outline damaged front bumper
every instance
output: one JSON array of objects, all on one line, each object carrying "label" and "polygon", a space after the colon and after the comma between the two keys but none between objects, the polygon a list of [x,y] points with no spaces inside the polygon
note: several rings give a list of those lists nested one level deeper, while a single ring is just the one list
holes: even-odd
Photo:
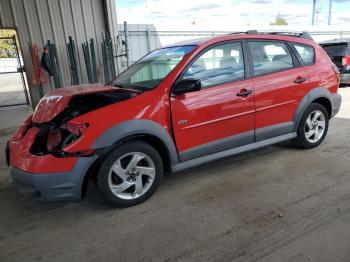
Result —
[{"label": "damaged front bumper", "polygon": [[36,128],[32,128],[22,133],[21,130],[7,143],[5,151],[7,163],[11,166],[11,174],[15,187],[24,195],[33,199],[47,201],[72,200],[81,200],[82,189],[84,178],[89,168],[98,157],[97,155],[90,155],[81,157],[75,154],[71,154],[66,156],[60,157],[54,156],[53,154],[35,155],[30,152],[34,139],[37,133]]},{"label": "damaged front bumper", "polygon": [[14,167],[11,170],[11,174],[14,184],[18,191],[27,197],[37,200],[48,201],[76,200],[80,200],[82,196],[82,188],[85,175],[90,167],[97,157],[83,157],[78,159],[72,170],[68,172],[48,173],[42,173],[38,174],[26,172]]}]

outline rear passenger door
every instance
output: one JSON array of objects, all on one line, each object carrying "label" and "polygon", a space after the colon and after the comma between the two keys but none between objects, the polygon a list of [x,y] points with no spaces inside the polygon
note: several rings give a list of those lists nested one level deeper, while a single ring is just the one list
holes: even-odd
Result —
[{"label": "rear passenger door", "polygon": [[309,92],[309,81],[307,73],[303,68],[299,66],[298,62],[285,42],[272,41],[266,40],[249,40],[247,44],[251,56],[251,60],[254,78],[255,102],[255,139],[258,141],[289,133],[294,131],[294,124],[293,119],[297,108],[301,100]]}]

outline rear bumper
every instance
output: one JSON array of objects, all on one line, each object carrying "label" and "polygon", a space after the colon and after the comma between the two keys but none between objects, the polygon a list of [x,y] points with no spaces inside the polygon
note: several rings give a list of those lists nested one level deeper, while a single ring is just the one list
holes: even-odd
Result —
[{"label": "rear bumper", "polygon": [[27,197],[37,200],[48,201],[77,200],[81,200],[82,187],[85,175],[91,165],[96,159],[96,157],[85,157],[83,158],[79,158],[72,171],[59,173],[35,174],[23,171],[14,167],[11,170],[11,174],[14,184],[18,191]]},{"label": "rear bumper", "polygon": [[340,75],[340,84],[350,84],[350,73],[343,73],[341,74]]},{"label": "rear bumper", "polygon": [[333,117],[339,112],[342,100],[342,98],[340,94],[336,93],[334,95],[333,93],[331,97],[332,101],[332,113],[331,117]]}]

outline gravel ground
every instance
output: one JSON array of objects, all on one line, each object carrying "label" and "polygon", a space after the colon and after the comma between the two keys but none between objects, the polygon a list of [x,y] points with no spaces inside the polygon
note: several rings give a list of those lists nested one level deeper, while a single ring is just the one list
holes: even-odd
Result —
[{"label": "gravel ground", "polygon": [[[270,261],[350,261],[350,120],[350,88],[342,88],[343,103],[341,111],[331,122],[328,136],[321,146],[312,150],[299,150],[287,145],[266,148],[206,165],[195,169],[168,176],[154,196],[144,204],[126,209],[116,209],[105,203],[91,185],[86,198],[82,202],[60,203],[40,203],[23,198],[13,187],[2,153],[0,163],[0,261]],[[0,150],[3,151],[8,135],[0,137]]]}]

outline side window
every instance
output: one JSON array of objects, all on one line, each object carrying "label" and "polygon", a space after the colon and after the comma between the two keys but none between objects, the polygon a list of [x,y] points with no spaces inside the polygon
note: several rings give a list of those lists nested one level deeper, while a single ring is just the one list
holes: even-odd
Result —
[{"label": "side window", "polygon": [[314,64],[315,53],[314,52],[314,48],[310,46],[301,44],[292,43],[291,45],[294,47],[297,54],[298,59],[302,65],[310,65]]},{"label": "side window", "polygon": [[194,78],[201,80],[202,88],[203,88],[227,82],[244,78],[244,64],[243,57],[242,46],[240,42],[233,43],[228,43],[216,46],[208,50],[197,58],[195,62],[183,73],[182,79]]},{"label": "side window", "polygon": [[293,67],[293,61],[292,56],[286,44],[279,42],[274,42],[270,41],[266,42],[262,41],[258,41],[254,42],[252,41],[248,43],[250,51],[252,55],[254,74],[256,76],[264,74],[271,73],[287,69]]}]

